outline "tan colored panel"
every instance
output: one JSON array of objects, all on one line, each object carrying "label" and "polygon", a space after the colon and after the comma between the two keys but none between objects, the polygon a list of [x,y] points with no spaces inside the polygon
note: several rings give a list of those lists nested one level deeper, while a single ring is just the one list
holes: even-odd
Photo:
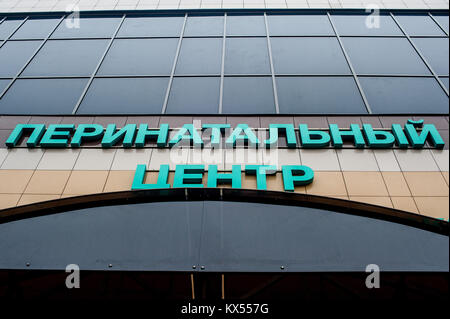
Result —
[{"label": "tan colored panel", "polygon": [[12,194],[13,193],[22,193],[26,187],[28,182],[33,174],[33,170],[0,170],[0,193]]},{"label": "tan colored panel", "polygon": [[306,192],[309,194],[319,195],[326,196],[347,196],[347,192],[342,173],[340,172],[315,172],[314,181],[310,184],[306,186]]},{"label": "tan colored panel", "polygon": [[407,182],[411,191],[413,196],[448,196],[449,188],[440,172],[405,172],[404,175]]},{"label": "tan colored panel", "polygon": [[366,197],[360,196],[354,197],[356,196],[350,196],[350,200],[355,201],[362,202],[375,205],[387,207],[393,208],[392,203],[389,197]]},{"label": "tan colored panel", "polygon": [[60,198],[60,195],[59,194],[49,195],[44,195],[28,194],[24,194],[20,199],[18,205],[17,203],[18,206],[30,204],[34,203],[41,202],[58,199]]},{"label": "tan colored panel", "polygon": [[449,172],[441,172],[447,184],[448,186],[449,184]]},{"label": "tan colored panel", "polygon": [[442,218],[448,221],[449,219],[449,197],[414,197],[416,202],[420,213],[423,215],[436,218]]},{"label": "tan colored panel", "polygon": [[75,195],[82,194],[86,194],[101,193],[105,184],[108,175],[108,171],[73,171],[70,177],[63,194],[71,194]]},{"label": "tan colored panel", "polygon": [[392,202],[395,209],[397,209],[415,213],[419,213],[419,212],[414,201],[413,197],[391,197]]},{"label": "tan colored panel", "polygon": [[[131,189],[132,184],[135,172],[136,171],[110,171],[104,190],[104,192],[126,191]],[[149,175],[149,173],[146,174]]]},{"label": "tan colored panel", "polygon": [[343,173],[349,196],[388,196],[388,192],[384,183],[381,172],[343,172]]},{"label": "tan colored panel", "polygon": [[21,195],[19,194],[0,194],[0,209],[4,209],[16,206],[16,205],[19,200]]},{"label": "tan colored panel", "polygon": [[71,172],[69,171],[52,171],[36,170],[26,188],[25,193],[30,194],[62,194],[63,191]]},{"label": "tan colored panel", "polygon": [[390,196],[411,196],[408,186],[402,172],[382,172],[383,177],[385,182]]}]

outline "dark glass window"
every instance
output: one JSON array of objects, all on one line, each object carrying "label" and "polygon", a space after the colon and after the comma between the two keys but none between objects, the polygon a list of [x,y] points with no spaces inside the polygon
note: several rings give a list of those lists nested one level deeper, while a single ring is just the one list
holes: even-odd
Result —
[{"label": "dark glass window", "polygon": [[426,66],[406,38],[343,38],[342,40],[352,63],[357,73],[364,74],[430,74]]},{"label": "dark glass window", "polygon": [[449,75],[449,42],[448,38],[414,38],[413,41],[416,45],[424,57],[431,66],[436,73],[440,75]]},{"label": "dark glass window", "polygon": [[25,64],[32,56],[35,51],[39,46],[41,42],[39,41],[9,41],[4,44],[0,49],[0,77],[12,77],[17,75],[17,74]]},{"label": "dark glass window", "polygon": [[89,76],[93,73],[101,58],[108,44],[108,40],[51,40],[46,43],[24,71],[23,75],[28,76],[66,76],[70,75],[85,76]]},{"label": "dark glass window", "polygon": [[271,41],[275,72],[279,74],[347,74],[351,72],[349,68],[339,43],[336,38],[272,38]]},{"label": "dark glass window", "polygon": [[440,79],[446,87],[447,89],[448,91],[449,89],[449,78],[447,77],[441,77]]},{"label": "dark glass window", "polygon": [[445,36],[445,34],[439,27],[432,19],[432,18],[427,15],[395,15],[396,19],[407,34],[411,36]]},{"label": "dark glass window", "polygon": [[270,74],[270,67],[268,51],[267,38],[228,38],[226,42],[225,71],[228,74]]},{"label": "dark glass window", "polygon": [[173,81],[167,108],[166,111],[167,114],[214,114],[218,113],[219,103],[220,78],[198,77],[176,77]]},{"label": "dark glass window", "polygon": [[362,99],[355,82],[352,77],[277,77],[277,84],[280,113],[309,114],[313,114],[356,113],[365,113],[367,112]]},{"label": "dark glass window", "polygon": [[75,106],[88,80],[86,79],[19,79],[11,87],[0,101],[0,113],[9,114],[70,114]]},{"label": "dark glass window", "polygon": [[12,37],[12,39],[43,39],[49,36],[54,29],[57,25],[60,19],[51,18],[47,19],[43,18],[41,19],[28,19],[19,29]]},{"label": "dark glass window", "polygon": [[225,77],[224,82],[223,113],[226,114],[270,114],[276,113],[274,101],[272,79],[271,77]]},{"label": "dark glass window", "polygon": [[178,37],[181,33],[184,20],[183,15],[178,17],[130,17],[126,18],[124,22],[119,31],[118,36],[123,37],[140,37],[138,36],[147,37]]},{"label": "dark glass window", "polygon": [[373,112],[377,114],[404,113],[448,113],[448,98],[442,89],[434,78],[395,78],[389,77],[377,78],[363,77],[360,81],[369,103]]},{"label": "dark glass window", "polygon": [[176,71],[177,74],[221,74],[222,54],[222,48],[223,40],[220,38],[183,38],[182,44],[177,64]]},{"label": "dark glass window", "polygon": [[56,31],[52,34],[52,38],[108,38],[112,37],[118,26],[120,22],[120,17],[82,17],[78,20],[71,18],[66,18],[58,27]]},{"label": "dark glass window", "polygon": [[7,19],[0,24],[0,39],[4,40],[5,39],[6,39],[13,33],[23,20],[21,19]]},{"label": "dark glass window", "polygon": [[256,16],[250,15],[243,16],[237,15],[238,16],[231,15],[227,15],[227,36],[265,36],[266,34],[265,20],[263,15],[254,15]]},{"label": "dark glass window", "polygon": [[120,39],[115,40],[99,70],[99,74],[106,75],[170,75],[176,51],[178,39]]},{"label": "dark glass window", "polygon": [[449,16],[439,15],[433,15],[434,19],[436,19],[440,26],[448,33],[449,33]]},{"label": "dark glass window", "polygon": [[344,36],[389,36],[404,35],[391,17],[387,15],[344,15],[339,14],[331,16],[339,35]]},{"label": "dark glass window", "polygon": [[92,83],[77,113],[80,114],[120,114],[122,113],[137,114],[150,113],[157,114],[161,113],[168,84],[168,78],[97,78]]},{"label": "dark glass window", "polygon": [[269,15],[268,18],[269,34],[272,36],[293,36],[316,35],[334,35],[334,32],[326,15]]},{"label": "dark glass window", "polygon": [[0,80],[0,95],[9,83],[12,80],[2,80],[4,79]]},{"label": "dark glass window", "polygon": [[222,36],[224,28],[224,16],[189,16],[186,23],[184,34],[184,36]]}]

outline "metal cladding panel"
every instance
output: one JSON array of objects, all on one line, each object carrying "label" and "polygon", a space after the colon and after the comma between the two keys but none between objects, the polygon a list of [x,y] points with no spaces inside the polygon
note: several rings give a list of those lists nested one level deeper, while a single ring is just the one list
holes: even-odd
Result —
[{"label": "metal cladding panel", "polygon": [[250,272],[293,272],[364,271],[369,264],[377,264],[382,271],[449,271],[449,240],[447,236],[391,222],[312,208],[254,203],[215,201],[192,201],[136,204],[91,208],[9,222],[0,225],[0,269],[63,269],[69,264],[78,264],[81,270],[100,270],[104,269],[162,271]]}]

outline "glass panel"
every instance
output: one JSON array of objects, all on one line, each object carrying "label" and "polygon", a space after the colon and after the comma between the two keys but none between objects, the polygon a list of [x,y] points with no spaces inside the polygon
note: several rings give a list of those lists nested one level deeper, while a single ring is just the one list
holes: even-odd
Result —
[{"label": "glass panel", "polygon": [[226,42],[225,71],[228,74],[270,74],[270,67],[267,42],[267,38],[228,38]]},{"label": "glass panel", "polygon": [[54,29],[57,25],[60,19],[51,18],[47,19],[43,18],[41,19],[28,19],[19,29],[13,36],[12,39],[43,39],[49,36]]},{"label": "glass panel", "polygon": [[434,78],[365,78],[360,78],[361,84],[370,104],[372,111],[377,114],[389,113],[448,113],[448,98],[442,89]]},{"label": "glass panel", "polygon": [[146,113],[151,114],[160,114],[162,109],[168,83],[168,78],[98,78],[93,81],[91,86],[77,113],[80,114],[142,114]]},{"label": "glass panel", "polygon": [[449,89],[449,78],[447,77],[441,77],[440,79],[446,87],[447,89],[448,91]]},{"label": "glass panel", "polygon": [[222,48],[223,40],[220,38],[186,38],[183,39],[180,53],[177,64],[176,71],[177,74],[221,74],[222,54]]},{"label": "glass panel", "polygon": [[130,17],[126,18],[122,26],[119,31],[118,36],[125,37],[135,37],[139,36],[156,37],[164,37],[168,36],[173,37],[179,37],[181,33],[182,28],[184,21],[184,16],[178,17]]},{"label": "glass panel", "polygon": [[52,36],[52,38],[101,38],[103,37],[108,38],[112,37],[120,22],[121,18],[117,17],[108,17],[102,18],[98,17],[94,18],[83,18],[83,17],[78,20],[67,18],[62,22]]},{"label": "glass panel", "polygon": [[264,17],[263,15],[254,16],[252,15],[238,16],[229,15],[227,18],[227,36],[266,36],[266,31]]},{"label": "glass panel", "polygon": [[220,78],[196,77],[198,78],[188,77],[184,78],[174,78],[166,112],[168,114],[214,114],[218,113],[219,103]]},{"label": "glass panel", "polygon": [[332,114],[336,113],[340,114],[345,113],[367,113],[362,99],[355,82],[352,77],[277,77],[277,84],[280,113],[289,114]]},{"label": "glass panel", "polygon": [[224,16],[189,16],[186,23],[184,34],[184,36],[222,36],[224,27]]},{"label": "glass panel", "polygon": [[0,95],[9,83],[11,80],[2,79],[1,81],[0,79]]},{"label": "glass panel", "polygon": [[396,18],[400,25],[405,31],[408,35],[413,36],[429,36],[438,35],[445,36],[445,34],[433,20],[427,15],[395,15]]},{"label": "glass panel", "polygon": [[342,40],[352,63],[357,73],[364,74],[430,74],[428,69],[407,39],[403,38],[343,38]]},{"label": "glass panel", "polygon": [[349,74],[350,70],[340,47],[339,43],[336,38],[272,38],[271,41],[275,72],[279,74]]},{"label": "glass panel", "polygon": [[70,75],[83,76],[89,76],[93,73],[101,58],[108,44],[108,40],[49,40],[43,47],[25,70],[23,74],[27,76],[66,76]]},{"label": "glass panel", "polygon": [[434,18],[447,33],[449,33],[449,16],[439,15],[433,15]]},{"label": "glass panel", "polygon": [[171,72],[178,41],[177,39],[122,39],[120,40],[115,40],[99,70],[99,74],[106,75],[169,75]]},{"label": "glass panel", "polygon": [[431,66],[436,73],[440,75],[449,75],[449,42],[448,38],[414,38],[413,41],[417,46],[420,51],[424,57]]},{"label": "glass panel", "polygon": [[334,35],[334,32],[326,15],[269,15],[268,18],[269,34],[272,36],[289,36],[312,35]]},{"label": "glass panel", "polygon": [[226,114],[272,114],[276,113],[274,101],[272,81],[272,77],[225,77],[224,82],[223,113]]},{"label": "glass panel", "polygon": [[387,36],[404,35],[390,16],[384,15],[372,16],[374,15],[342,15],[339,14],[331,16],[339,35],[344,36]]},{"label": "glass panel", "polygon": [[0,24],[0,39],[7,39],[11,34],[20,24],[23,20],[24,19],[7,19]]},{"label": "glass panel", "polygon": [[88,79],[25,79],[21,80],[17,80],[0,101],[0,113],[9,114],[71,114],[81,94],[87,83]]},{"label": "glass panel", "polygon": [[0,77],[12,77],[17,75],[20,70],[31,57],[42,41],[10,41],[6,43],[0,49]]}]

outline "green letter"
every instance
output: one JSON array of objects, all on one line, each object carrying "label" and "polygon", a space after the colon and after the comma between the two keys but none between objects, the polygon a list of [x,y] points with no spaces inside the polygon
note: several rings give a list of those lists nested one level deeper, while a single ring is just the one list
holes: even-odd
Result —
[{"label": "green letter", "polygon": [[392,124],[392,132],[395,137],[396,140],[396,144],[401,148],[406,148],[409,146],[409,142],[400,124]]},{"label": "green letter", "polygon": [[313,181],[314,177],[314,171],[310,168],[306,166],[288,165],[283,165],[282,167],[284,187],[285,191],[294,191],[295,186],[300,186],[309,184]]},{"label": "green letter", "polygon": [[[247,124],[238,124],[226,141],[226,145],[229,147],[233,147],[236,145],[236,141],[241,140],[245,143],[243,144],[248,143],[248,145],[258,146],[259,142],[258,138],[256,137],[251,128],[249,128]],[[244,133],[244,135],[240,134]]]},{"label": "green letter", "polygon": [[[408,124],[405,125],[406,134],[411,142],[412,146],[415,148],[422,148],[427,140],[430,139],[431,144],[436,148],[444,148],[445,143],[436,128],[433,124],[427,124],[423,125],[423,119],[419,121],[408,120]],[[416,126],[418,127],[423,126],[422,130],[419,135],[416,130]]]},{"label": "green letter", "polygon": [[359,125],[357,124],[351,124],[350,126],[350,130],[346,130],[344,131],[340,130],[337,124],[329,124],[329,127],[332,139],[333,145],[337,148],[341,148],[343,145],[343,141],[342,136],[347,137],[353,137],[354,139],[354,145],[358,148],[364,148],[365,144],[365,141],[363,136]]},{"label": "green letter", "polygon": [[232,173],[228,173],[218,174],[218,169],[217,165],[209,165],[208,172],[208,176],[207,187],[212,188],[216,188],[218,183],[232,183],[232,188],[241,188],[241,165],[232,165]]},{"label": "green letter", "polygon": [[304,148],[320,148],[328,146],[330,141],[330,136],[327,132],[323,131],[310,131],[307,124],[300,124],[299,126],[301,143]]},{"label": "green letter", "polygon": [[5,143],[7,147],[12,147],[16,146],[25,131],[31,131],[30,137],[28,139],[26,143],[28,147],[34,147],[38,144],[40,139],[45,131],[45,124],[17,124]]},{"label": "green letter", "polygon": [[[197,131],[194,127],[193,124],[185,124],[169,142],[169,146],[172,147],[174,146],[181,141],[183,141],[187,140],[192,141],[193,145],[199,147],[203,146],[203,142]],[[187,132],[189,132],[189,135],[186,135]]]},{"label": "green letter", "polygon": [[278,133],[280,129],[281,130],[286,133],[285,134],[288,148],[295,148],[297,143],[294,127],[292,124],[269,124],[269,139],[265,141],[266,148],[270,148],[272,146],[276,145],[279,137]]},{"label": "green letter", "polygon": [[140,124],[137,134],[135,142],[136,147],[137,147],[141,148],[145,146],[145,142],[148,136],[152,139],[157,139],[157,146],[161,148],[166,146],[169,127],[169,125],[167,124],[161,124],[159,129],[157,130],[148,130],[148,125],[146,124]]},{"label": "green letter", "polygon": [[82,143],[82,141],[87,141],[94,140],[102,136],[103,134],[103,128],[101,125],[97,124],[79,124],[74,134],[71,142],[71,146],[74,147],[80,147]]},{"label": "green letter", "polygon": [[368,141],[369,146],[375,148],[388,148],[392,147],[395,141],[395,140],[394,136],[390,133],[385,131],[375,130],[373,129],[371,124],[363,124],[363,130]]},{"label": "green letter", "polygon": [[204,165],[176,165],[173,186],[174,188],[191,187],[196,187],[200,188],[203,187],[202,181],[204,169]]},{"label": "green letter", "polygon": [[225,129],[230,128],[230,124],[203,124],[203,129],[206,129],[211,128],[211,146],[214,147],[218,147],[220,144],[220,139],[222,135],[225,131]]},{"label": "green letter", "polygon": [[[51,124],[48,128],[40,142],[40,146],[49,148],[54,147],[58,148],[63,147],[67,147],[68,143],[68,138],[71,133],[75,128],[75,124]],[[64,138],[57,139],[54,137],[62,137]]]},{"label": "green letter", "polygon": [[131,190],[142,190],[159,189],[170,188],[170,186],[167,182],[169,173],[169,165],[160,165],[160,170],[158,175],[158,179],[156,184],[144,184],[144,180],[146,171],[146,165],[137,165],[137,167],[133,181]]},{"label": "green letter", "polygon": [[267,174],[271,175],[276,174],[277,167],[272,165],[246,165],[245,168],[246,173],[250,175],[255,175],[256,173],[257,185],[257,189],[261,190],[265,190],[267,189],[266,176]]},{"label": "green letter", "polygon": [[116,133],[116,124],[109,124],[106,129],[104,136],[102,140],[102,147],[108,148],[113,146],[121,139],[123,139],[123,145],[125,148],[129,148],[132,146],[134,137],[136,133],[136,129],[137,125],[135,124],[129,124],[125,126]]}]

